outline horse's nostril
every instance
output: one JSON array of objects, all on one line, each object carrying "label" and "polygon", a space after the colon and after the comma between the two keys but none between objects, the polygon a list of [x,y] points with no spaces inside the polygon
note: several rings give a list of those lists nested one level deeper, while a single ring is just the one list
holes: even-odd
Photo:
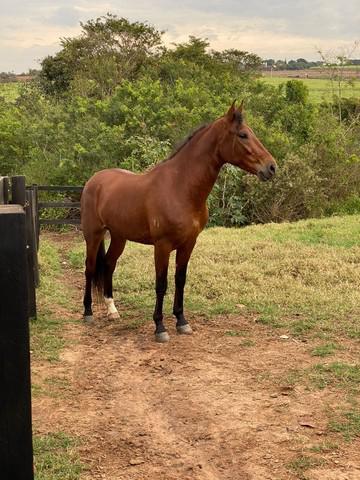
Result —
[{"label": "horse's nostril", "polygon": [[276,168],[274,164],[272,164],[269,166],[269,170],[271,174],[275,174]]}]

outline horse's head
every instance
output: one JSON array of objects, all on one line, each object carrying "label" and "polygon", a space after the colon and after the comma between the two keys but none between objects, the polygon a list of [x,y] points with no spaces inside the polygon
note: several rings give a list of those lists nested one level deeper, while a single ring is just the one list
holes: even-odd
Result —
[{"label": "horse's head", "polygon": [[273,177],[277,169],[276,161],[259,140],[249,126],[245,123],[243,113],[243,104],[237,109],[234,101],[227,113],[220,121],[223,128],[223,133],[221,143],[219,146],[219,152],[224,162],[232,164],[239,167],[248,172],[257,175],[260,180],[265,181]]}]

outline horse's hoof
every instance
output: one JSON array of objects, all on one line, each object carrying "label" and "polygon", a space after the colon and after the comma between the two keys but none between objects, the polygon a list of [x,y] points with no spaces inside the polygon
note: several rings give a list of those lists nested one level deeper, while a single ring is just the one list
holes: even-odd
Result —
[{"label": "horse's hoof", "polygon": [[108,314],[108,319],[111,320],[115,320],[120,319],[120,316],[118,312],[115,312]]},{"label": "horse's hoof", "polygon": [[164,332],[156,333],[155,334],[155,338],[156,342],[163,343],[169,342],[170,338],[169,334],[165,331]]},{"label": "horse's hoof", "polygon": [[190,335],[194,332],[189,324],[183,324],[185,325],[180,325],[176,327],[178,333],[181,334]]},{"label": "horse's hoof", "polygon": [[84,315],[83,319],[85,324],[93,324],[94,322],[94,320],[93,315]]}]

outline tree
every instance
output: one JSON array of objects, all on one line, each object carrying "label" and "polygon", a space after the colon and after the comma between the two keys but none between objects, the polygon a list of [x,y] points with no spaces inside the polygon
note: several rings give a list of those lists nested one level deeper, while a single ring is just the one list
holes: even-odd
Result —
[{"label": "tree", "polygon": [[354,52],[358,49],[359,42],[354,42],[352,48],[345,51],[344,49],[326,53],[321,50],[317,50],[323,62],[323,66],[327,69],[330,75],[332,90],[333,101],[337,103],[338,114],[339,122],[342,123],[342,110],[343,88],[345,82],[351,83],[351,80],[347,80],[344,67],[350,64],[350,58]]},{"label": "tree", "polygon": [[307,86],[301,81],[297,80],[291,80],[286,82],[286,88],[285,86],[286,94],[286,100],[291,103],[299,103],[305,105],[307,102],[309,95],[309,90]]},{"label": "tree", "polygon": [[221,52],[213,51],[213,58],[214,58],[224,64],[232,66],[236,70],[251,72],[258,71],[263,63],[261,58],[257,55],[246,51],[242,51],[237,49],[228,49]]},{"label": "tree", "polygon": [[135,78],[143,65],[147,62],[148,58],[155,54],[161,43],[162,32],[147,24],[139,22],[131,22],[124,18],[120,18],[111,14],[81,24],[83,32],[80,36],[72,38],[65,38],[61,40],[62,49],[54,56],[48,56],[43,60],[40,81],[44,91],[49,94],[63,94],[72,87],[83,93],[88,93],[99,97],[103,97],[111,93],[117,84],[123,79],[131,79]]}]

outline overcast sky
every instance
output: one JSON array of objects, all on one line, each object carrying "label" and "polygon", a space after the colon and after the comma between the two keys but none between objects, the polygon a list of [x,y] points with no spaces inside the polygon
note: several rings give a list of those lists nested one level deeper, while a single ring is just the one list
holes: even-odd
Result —
[{"label": "overcast sky", "polygon": [[[254,52],[264,58],[286,59],[303,57],[310,60],[319,59],[316,49],[329,50],[340,49],[349,50],[356,40],[360,40],[360,0],[354,0],[179,0],[175,1],[167,0],[60,0],[56,1],[46,0],[0,0],[0,71],[13,71],[17,73],[39,66],[39,60],[45,56],[56,52],[59,48],[59,38],[78,35],[80,30],[79,22],[100,16],[110,12],[134,21],[148,21],[160,30],[167,30],[163,38],[166,43],[187,41],[189,34],[208,39],[212,48],[219,50],[233,48]],[[354,56],[360,57],[358,49]]]}]

